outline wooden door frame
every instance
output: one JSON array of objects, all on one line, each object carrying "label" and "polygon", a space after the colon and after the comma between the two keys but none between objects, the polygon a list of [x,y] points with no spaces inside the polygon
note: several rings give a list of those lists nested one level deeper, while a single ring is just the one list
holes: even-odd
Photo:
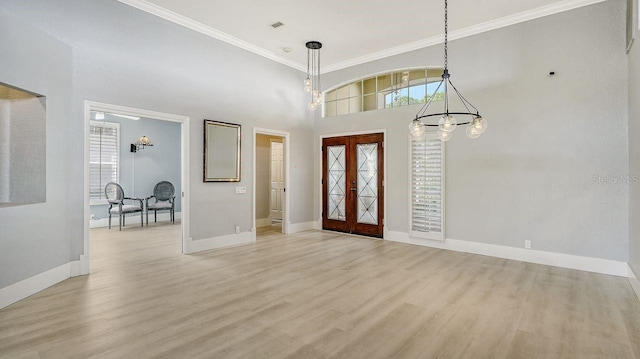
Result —
[{"label": "wooden door frame", "polygon": [[290,133],[283,131],[262,128],[254,127],[252,139],[253,145],[253,162],[252,173],[253,179],[252,202],[252,235],[254,242],[256,239],[256,168],[257,135],[259,134],[279,137],[283,138],[284,154],[284,159],[283,163],[284,167],[284,202],[283,207],[282,230],[282,234],[289,234],[289,229],[290,225],[289,220],[290,197],[288,192],[285,190],[289,188],[290,178],[290,137]]},{"label": "wooden door frame", "polygon": [[316,224],[317,228],[322,230],[323,194],[322,178],[323,170],[323,157],[324,153],[322,150],[323,139],[327,138],[336,137],[360,135],[382,133],[384,146],[383,149],[383,161],[384,165],[383,174],[383,179],[384,183],[383,190],[383,208],[384,212],[383,225],[383,238],[369,237],[365,237],[368,238],[386,240],[388,231],[386,220],[387,214],[388,212],[387,189],[389,185],[387,174],[387,129],[379,129],[377,130],[368,130],[348,132],[325,134],[319,136],[319,152],[318,157],[319,161],[318,168],[320,176],[320,180],[318,182],[318,210],[319,217]]}]

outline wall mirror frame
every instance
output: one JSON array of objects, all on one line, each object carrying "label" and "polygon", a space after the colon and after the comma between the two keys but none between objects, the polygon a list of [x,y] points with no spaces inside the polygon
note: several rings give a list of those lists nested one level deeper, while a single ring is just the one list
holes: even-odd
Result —
[{"label": "wall mirror frame", "polygon": [[240,182],[241,178],[241,125],[223,122],[208,120],[204,119],[204,164],[203,171],[204,175],[203,182]]}]

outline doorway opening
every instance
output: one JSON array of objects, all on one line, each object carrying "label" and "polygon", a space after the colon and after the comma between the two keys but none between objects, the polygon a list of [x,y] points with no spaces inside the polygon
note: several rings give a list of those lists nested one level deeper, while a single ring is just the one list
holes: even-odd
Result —
[{"label": "doorway opening", "polygon": [[288,207],[289,199],[287,193],[288,169],[288,152],[289,134],[284,132],[262,129],[254,129],[254,189],[253,193],[254,221],[254,227],[257,234],[274,233],[287,233],[288,223]]},{"label": "doorway opening", "polygon": [[[153,253],[167,251],[173,254],[188,253],[188,200],[185,195],[188,185],[188,117],[86,101],[85,106],[85,225],[84,255],[80,258],[83,275],[90,272],[90,255],[91,243],[97,244],[94,253],[100,261],[114,262],[113,253],[129,253],[144,247]],[[139,256],[128,257],[135,262]]]},{"label": "doorway opening", "polygon": [[331,230],[374,237],[383,238],[384,230],[384,173],[384,133],[373,133],[322,138],[322,229]]}]

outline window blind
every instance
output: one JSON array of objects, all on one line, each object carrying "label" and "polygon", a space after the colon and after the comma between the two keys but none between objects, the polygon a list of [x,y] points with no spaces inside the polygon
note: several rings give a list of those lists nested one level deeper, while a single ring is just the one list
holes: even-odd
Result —
[{"label": "window blind", "polygon": [[109,182],[118,182],[119,168],[119,128],[118,124],[95,122],[92,121],[90,127],[89,141],[90,151],[89,181],[90,201],[101,201],[106,200],[104,193],[105,185]]},{"label": "window blind", "polygon": [[411,137],[410,158],[411,156],[410,172],[411,187],[410,185],[411,210],[410,237],[439,240],[444,240],[444,144],[434,134],[427,134],[421,138],[416,139]]}]

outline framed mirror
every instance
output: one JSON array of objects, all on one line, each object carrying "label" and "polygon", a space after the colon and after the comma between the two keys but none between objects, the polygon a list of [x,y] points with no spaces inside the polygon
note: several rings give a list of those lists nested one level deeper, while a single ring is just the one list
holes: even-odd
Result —
[{"label": "framed mirror", "polygon": [[204,120],[204,182],[239,182],[241,175],[241,125],[214,121],[210,120]]}]

